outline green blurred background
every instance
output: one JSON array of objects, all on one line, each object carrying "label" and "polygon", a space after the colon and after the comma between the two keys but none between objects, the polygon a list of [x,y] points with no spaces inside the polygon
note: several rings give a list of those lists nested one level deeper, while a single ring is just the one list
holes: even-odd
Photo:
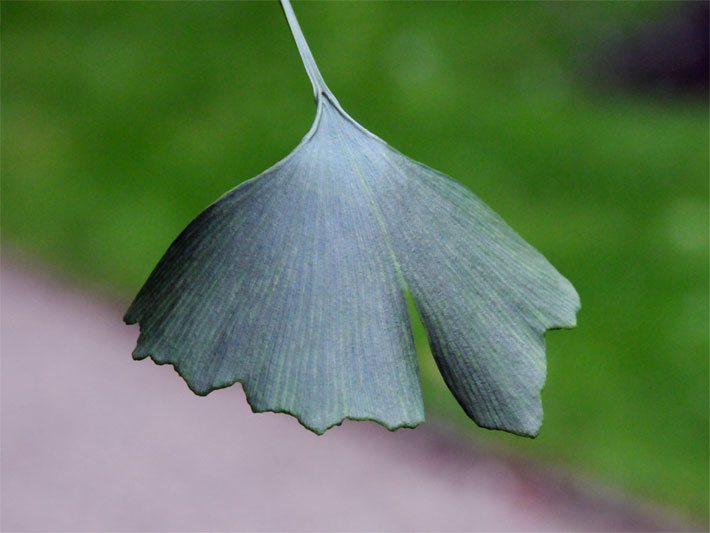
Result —
[{"label": "green blurred background", "polygon": [[[653,501],[669,505],[708,522],[708,115],[705,95],[622,89],[605,70],[614,47],[649,25],[670,18],[681,3],[327,3],[295,3],[295,9],[326,81],[351,115],[402,152],[460,180],[493,207],[577,286],[583,305],[577,330],[548,333],[549,378],[543,395],[546,417],[541,435],[533,441],[481,430],[465,418],[439,378],[420,326],[416,329],[429,417],[450,417],[468,434],[495,447],[569,467]],[[284,157],[307,132],[315,113],[310,86],[277,3],[80,3],[2,2],[2,226],[4,246],[55,265],[83,283],[121,291],[127,300],[137,290],[171,241],[198,212],[225,191]]]}]

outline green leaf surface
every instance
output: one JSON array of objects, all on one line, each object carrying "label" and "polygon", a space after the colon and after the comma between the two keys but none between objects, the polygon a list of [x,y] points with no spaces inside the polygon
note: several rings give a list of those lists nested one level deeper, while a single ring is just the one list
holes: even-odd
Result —
[{"label": "green leaf surface", "polygon": [[548,329],[574,326],[579,300],[573,286],[480,200],[448,177],[402,155],[349,117],[323,82],[287,1],[283,6],[313,85],[317,104],[317,117],[307,136],[289,156],[259,176],[232,190],[200,214],[172,244],[126,313],[125,322],[141,324],[141,332],[133,358],[172,364],[194,392],[201,395],[240,381],[254,411],[288,412],[318,434],[348,418],[377,421],[390,429],[417,426],[424,416],[416,357],[404,293],[409,288],[428,332],[433,352],[444,379],[464,410],[481,426],[528,436],[537,435],[542,419],[540,392],[545,380],[544,332]]}]

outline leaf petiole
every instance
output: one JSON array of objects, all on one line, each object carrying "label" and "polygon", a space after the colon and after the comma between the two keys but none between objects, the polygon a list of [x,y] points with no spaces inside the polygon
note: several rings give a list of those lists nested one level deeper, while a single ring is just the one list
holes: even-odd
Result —
[{"label": "leaf petiole", "polygon": [[290,0],[280,0],[280,3],[295,41],[303,63],[313,87],[315,100],[318,101],[321,94],[327,93],[330,97],[332,94],[325,83],[303,34],[290,2]]}]

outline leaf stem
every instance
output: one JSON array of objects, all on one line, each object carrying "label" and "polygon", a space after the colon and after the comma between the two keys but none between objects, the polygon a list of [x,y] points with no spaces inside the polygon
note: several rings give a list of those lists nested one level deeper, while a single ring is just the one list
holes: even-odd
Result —
[{"label": "leaf stem", "polygon": [[305,68],[313,87],[315,99],[317,103],[321,94],[332,94],[325,83],[306,41],[289,0],[279,0],[292,33]]}]

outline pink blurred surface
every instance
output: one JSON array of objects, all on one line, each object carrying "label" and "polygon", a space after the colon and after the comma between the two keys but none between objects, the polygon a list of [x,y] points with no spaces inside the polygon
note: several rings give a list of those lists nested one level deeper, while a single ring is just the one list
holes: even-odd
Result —
[{"label": "pink blurred surface", "polygon": [[427,426],[393,433],[371,423],[348,422],[319,438],[305,430],[291,416],[271,414],[252,415],[239,386],[215,392],[204,399],[192,394],[171,367],[131,361],[138,328],[122,325],[122,307],[50,279],[14,262],[2,264],[2,441],[2,530],[7,531],[553,531],[667,530],[682,527],[651,511],[580,485],[574,480],[472,447]]}]

